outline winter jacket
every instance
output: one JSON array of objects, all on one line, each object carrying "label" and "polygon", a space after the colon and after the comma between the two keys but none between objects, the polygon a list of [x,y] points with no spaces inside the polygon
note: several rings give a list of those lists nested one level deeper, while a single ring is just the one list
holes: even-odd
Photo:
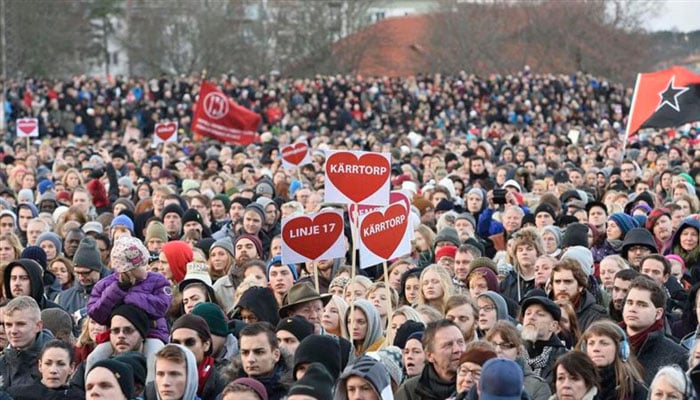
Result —
[{"label": "winter jacket", "polygon": [[0,376],[2,383],[2,388],[6,388],[33,384],[41,380],[41,375],[39,374],[37,361],[43,347],[47,342],[54,338],[50,331],[43,330],[37,334],[34,344],[25,350],[17,350],[9,346],[5,349],[3,354],[0,358]]},{"label": "winter jacket", "polygon": [[[553,334],[552,335],[549,340],[532,342],[530,341],[524,341],[526,351],[523,355],[526,365],[530,366],[534,375],[539,377],[549,384],[553,382],[554,371],[553,370],[554,364],[558,357],[564,354],[568,351],[557,335]],[[551,348],[551,351],[545,364],[538,373],[530,364],[530,360],[542,354],[547,348]]]},{"label": "winter jacket", "polygon": [[545,380],[534,374],[531,367],[525,363],[522,357],[517,357],[515,361],[520,365],[524,373],[524,390],[532,400],[547,400],[551,395],[551,391],[549,386]]},{"label": "winter jacket", "polygon": [[589,291],[584,289],[582,292],[576,312],[577,319],[580,331],[584,332],[588,326],[597,320],[608,317],[606,308],[597,303],[595,298]]},{"label": "winter jacket", "polygon": [[[685,227],[693,227],[700,233],[700,221],[693,218],[688,218],[683,220],[675,232],[672,239],[668,253],[672,253],[677,246],[680,246],[680,236]],[[700,259],[687,259],[683,256],[687,270],[690,275],[690,280],[692,284],[700,281]]]},{"label": "winter jacket", "polygon": [[449,381],[445,381],[440,378],[431,363],[427,363],[421,374],[405,381],[399,388],[395,396],[395,400],[443,400],[447,398],[454,392],[456,383],[456,378]]},{"label": "winter jacket", "polygon": [[633,393],[629,394],[627,397],[623,398],[618,397],[618,384],[615,365],[613,364],[603,368],[597,368],[600,379],[600,391],[598,394],[599,400],[646,400],[648,392],[645,386],[639,382],[633,384]]},{"label": "winter jacket", "polygon": [[519,304],[529,291],[533,290],[535,287],[534,282],[534,278],[526,281],[521,277],[516,268],[507,275],[500,285],[500,294],[514,301]]},{"label": "winter jacket", "polygon": [[[56,303],[70,314],[72,314],[79,310],[83,316],[87,315],[87,309],[86,309],[91,292],[95,285],[84,286],[76,281],[73,286],[59,293],[55,300]],[[110,275],[110,272],[107,268],[103,267],[100,273],[100,280]]]},{"label": "winter jacket", "polygon": [[652,380],[660,368],[664,366],[676,364],[680,366],[683,371],[687,371],[687,360],[688,356],[686,350],[670,338],[666,336],[663,330],[649,333],[646,340],[635,353],[638,361],[644,368],[644,380],[647,385],[651,385]]},{"label": "winter jacket", "polygon": [[118,274],[114,273],[96,284],[92,291],[87,307],[89,316],[102,325],[108,325],[112,311],[122,303],[137,306],[147,313],[150,319],[155,322],[155,328],[150,331],[148,336],[159,339],[165,343],[169,343],[169,331],[165,317],[171,303],[172,291],[170,284],[166,278],[158,273],[148,272],[146,278],[125,291],[118,286]]},{"label": "winter jacket", "polygon": [[21,266],[27,273],[29,275],[31,288],[31,296],[37,303],[42,311],[43,310],[49,308],[59,308],[59,306],[53,302],[49,301],[46,297],[42,275],[43,269],[36,261],[28,259],[20,258],[8,264],[4,271],[4,289],[8,299],[14,298],[11,292],[11,283],[10,279],[11,271],[15,266]]},{"label": "winter jacket", "polygon": [[59,389],[50,389],[40,382],[35,382],[34,384],[23,386],[15,386],[8,388],[7,393],[11,396],[13,400],[85,400],[85,392],[77,388],[66,386]]}]

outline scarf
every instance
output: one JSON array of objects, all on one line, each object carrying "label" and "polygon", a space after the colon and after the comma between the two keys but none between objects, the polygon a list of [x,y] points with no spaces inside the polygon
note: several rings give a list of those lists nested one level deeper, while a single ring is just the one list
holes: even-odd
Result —
[{"label": "scarf", "polygon": [[198,372],[197,370],[198,378],[198,384],[197,393],[200,397],[204,389],[206,383],[209,377],[214,370],[214,358],[210,356],[205,356],[201,363],[198,366]]},{"label": "scarf", "polygon": [[[635,353],[638,351],[647,339],[649,334],[661,330],[663,327],[663,321],[664,320],[660,319],[656,321],[651,326],[640,332],[634,335],[629,336],[629,341],[632,348]],[[626,329],[626,326],[623,321],[621,325],[623,329]]]},{"label": "scarf", "polygon": [[525,361],[532,370],[536,376],[541,377],[542,370],[549,365],[550,361],[550,356],[554,348],[551,346],[545,346],[540,354],[536,356],[531,356],[527,350],[524,354]]}]

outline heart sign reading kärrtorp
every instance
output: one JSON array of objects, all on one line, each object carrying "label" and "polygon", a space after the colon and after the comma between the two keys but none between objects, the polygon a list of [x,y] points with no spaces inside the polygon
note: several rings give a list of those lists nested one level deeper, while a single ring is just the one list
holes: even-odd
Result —
[{"label": "heart sign reading k\u00e4rrtorp", "polygon": [[407,208],[401,203],[394,203],[387,207],[372,211],[360,217],[359,225],[360,251],[360,267],[365,268],[410,253],[409,218]]},{"label": "heart sign reading k\u00e4rrtorp", "polygon": [[282,220],[282,262],[286,264],[304,262],[322,259],[330,259],[344,257],[346,252],[343,237],[344,226],[342,212],[338,210],[327,210],[315,214],[292,216]]},{"label": "heart sign reading k\u00e4rrtorp", "polygon": [[292,144],[282,147],[280,151],[283,166],[285,169],[289,169],[311,163],[311,159],[308,144],[301,142]]},{"label": "heart sign reading k\u00e4rrtorp", "polygon": [[177,120],[172,122],[160,122],[155,125],[154,134],[154,143],[157,144],[167,142],[177,142],[177,136],[178,124]]},{"label": "heart sign reading k\u00e4rrtorp", "polygon": [[389,204],[391,164],[391,153],[380,153],[353,151],[334,151],[329,153],[325,166],[325,191],[324,202],[350,204],[354,203],[366,205],[385,206]]},{"label": "heart sign reading k\u00e4rrtorp", "polygon": [[[381,206],[369,206],[364,204],[360,205],[350,204],[348,207],[348,214],[349,220],[353,228],[357,226],[356,221],[361,216],[371,211],[381,208]],[[410,209],[411,203],[407,193],[402,190],[396,190],[390,192],[390,204],[398,203],[402,203],[405,205],[406,209]]]},{"label": "heart sign reading k\u00e4rrtorp", "polygon": [[37,118],[21,118],[16,121],[16,136],[20,138],[39,137],[39,123]]}]

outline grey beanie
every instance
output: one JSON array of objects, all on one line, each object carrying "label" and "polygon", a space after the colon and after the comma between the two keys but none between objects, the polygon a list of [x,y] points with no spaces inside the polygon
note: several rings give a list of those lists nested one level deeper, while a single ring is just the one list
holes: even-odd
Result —
[{"label": "grey beanie", "polygon": [[548,232],[552,234],[553,234],[556,239],[557,243],[557,247],[561,247],[563,235],[561,230],[558,226],[554,225],[549,225],[542,228],[543,232],[541,233]]},{"label": "grey beanie", "polygon": [[82,267],[97,271],[102,271],[102,264],[100,254],[95,240],[90,237],[85,237],[80,243],[73,258],[73,262],[76,267]]},{"label": "grey beanie", "polygon": [[434,245],[442,241],[447,241],[453,243],[457,247],[461,246],[461,242],[459,236],[455,228],[448,226],[439,231],[434,240]]},{"label": "grey beanie", "polygon": [[234,255],[234,248],[233,243],[230,238],[231,237],[225,237],[215,241],[211,246],[209,251],[211,254],[211,250],[217,247],[223,248],[225,250],[232,256]]},{"label": "grey beanie", "polygon": [[507,320],[509,316],[506,302],[504,298],[499,294],[495,292],[491,291],[487,291],[478,296],[478,298],[482,297],[486,297],[492,301],[496,307],[497,311],[497,320]]},{"label": "grey beanie", "polygon": [[588,277],[592,275],[593,269],[594,259],[591,250],[586,247],[582,246],[572,246],[567,249],[562,255],[561,259],[570,259],[576,261],[581,267]]},{"label": "grey beanie", "polygon": [[130,177],[126,176],[125,176],[118,179],[118,184],[121,185],[128,187],[129,191],[133,191],[133,183]]},{"label": "grey beanie", "polygon": [[2,218],[4,216],[8,215],[12,217],[14,226],[16,229],[17,225],[17,217],[15,213],[13,211],[9,210],[4,210],[0,211],[0,218]]},{"label": "grey beanie", "polygon": [[53,244],[56,249],[57,254],[60,254],[62,251],[62,243],[61,239],[59,235],[53,232],[45,232],[37,237],[35,244],[39,247],[41,243],[45,241],[49,241]]}]

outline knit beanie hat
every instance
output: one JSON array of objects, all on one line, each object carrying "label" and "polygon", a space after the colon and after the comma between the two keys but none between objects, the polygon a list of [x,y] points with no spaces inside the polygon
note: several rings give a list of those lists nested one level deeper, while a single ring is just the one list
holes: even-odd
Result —
[{"label": "knit beanie hat", "polygon": [[375,352],[369,352],[366,354],[380,361],[384,366],[388,372],[393,382],[398,386],[402,383],[404,378],[403,367],[402,350],[395,346],[387,346]]},{"label": "knit beanie hat", "polygon": [[[478,267],[470,271],[467,277],[467,283],[471,280],[474,275],[483,277],[487,283],[487,287],[489,291],[498,292],[500,291],[499,286],[497,272],[495,272],[489,267]],[[494,262],[494,267],[497,269]]]},{"label": "knit beanie hat", "polygon": [[[170,331],[171,336],[177,329],[184,328],[189,329],[195,331],[202,340],[203,341],[211,341],[211,333],[208,326],[207,322],[201,316],[190,314],[185,314],[178,318],[173,324]],[[208,352],[211,353],[211,345]]]},{"label": "knit beanie hat", "polygon": [[34,200],[34,195],[31,189],[20,189],[17,195],[17,199],[18,203],[34,203],[35,199]]},{"label": "knit beanie hat", "polygon": [[588,234],[589,228],[587,225],[577,222],[568,225],[564,233],[563,238],[560,243],[561,243],[561,248],[564,248],[576,246],[581,246],[588,247]]},{"label": "knit beanie hat", "polygon": [[[330,283],[329,288],[329,292],[332,288],[337,287],[341,288],[344,290],[350,280],[350,278],[346,276],[342,275],[340,276],[336,276]],[[280,258],[280,263],[281,261],[281,256]],[[268,266],[268,270],[269,272],[269,268]]]},{"label": "knit beanie hat", "polygon": [[159,221],[151,221],[148,225],[146,232],[145,239],[145,243],[154,238],[159,239],[164,242],[167,242],[168,238],[166,229],[163,223]]},{"label": "knit beanie hat", "polygon": [[665,215],[671,218],[671,213],[669,209],[664,207],[660,207],[653,210],[647,215],[647,220],[645,226],[649,231],[653,231],[654,226],[655,226],[661,216]]},{"label": "knit beanie hat", "polygon": [[132,191],[133,189],[133,183],[130,177],[126,176],[125,176],[118,179],[118,185],[122,185],[127,187],[129,191]]},{"label": "knit beanie hat", "polygon": [[133,372],[134,382],[145,387],[146,383],[147,373],[147,365],[146,359],[143,353],[134,351],[127,352],[121,353],[111,359],[122,362],[126,364],[131,368]]},{"label": "knit beanie hat", "polygon": [[454,259],[457,251],[457,246],[448,245],[442,247],[435,252],[435,262],[437,262],[443,257],[450,257]]},{"label": "knit beanie hat", "polygon": [[440,242],[445,241],[452,243],[454,246],[459,247],[461,243],[459,236],[455,228],[448,226],[439,231],[434,240],[434,245]]},{"label": "knit beanie hat", "polygon": [[471,224],[475,231],[477,227],[477,225],[474,216],[469,213],[465,212],[458,215],[456,220],[466,220]]},{"label": "knit beanie hat", "polygon": [[622,237],[624,237],[629,231],[637,226],[636,221],[630,216],[626,214],[617,212],[610,215],[608,219],[613,221],[619,227],[622,232]]},{"label": "knit beanie hat", "polygon": [[189,208],[185,212],[182,217],[182,222],[183,226],[188,222],[195,222],[199,223],[203,228],[204,225],[203,220],[201,215],[197,210],[193,208]]},{"label": "knit beanie hat", "polygon": [[588,247],[580,246],[572,246],[567,249],[562,255],[561,259],[571,259],[577,262],[581,267],[585,273],[589,276],[593,273],[593,267],[594,261],[593,256],[591,251]]},{"label": "knit beanie hat", "polygon": [[24,258],[31,259],[37,262],[41,266],[43,271],[47,271],[47,256],[45,252],[41,247],[37,246],[28,246],[21,252],[20,258]]},{"label": "knit beanie hat", "polygon": [[411,335],[416,332],[423,332],[425,329],[425,325],[421,322],[411,320],[407,320],[396,331],[394,340],[393,345],[401,349],[405,348],[406,343]]},{"label": "knit beanie hat", "polygon": [[462,364],[466,362],[471,362],[478,365],[483,366],[484,363],[490,359],[498,357],[495,351],[487,349],[477,346],[476,346],[462,353],[459,363]]},{"label": "knit beanie hat", "polygon": [[277,332],[282,330],[287,331],[294,335],[297,339],[297,340],[301,341],[305,338],[314,333],[315,325],[308,321],[304,318],[300,316],[294,316],[281,319],[277,325],[275,331]]},{"label": "knit beanie hat", "polygon": [[88,221],[81,227],[82,231],[87,234],[88,233],[95,233],[99,234],[104,232],[104,228],[102,224],[100,222],[96,221]]},{"label": "knit beanie hat", "polygon": [[129,231],[133,233],[134,231],[134,224],[132,220],[127,215],[121,214],[119,215],[113,219],[110,225],[110,230],[116,227],[121,226],[126,227]]},{"label": "knit beanie hat", "polygon": [[56,249],[57,254],[62,253],[62,241],[59,235],[53,232],[46,232],[39,235],[36,240],[36,246],[40,246],[43,241],[49,241],[53,244]]},{"label": "knit beanie hat", "polygon": [[297,395],[302,395],[309,396],[315,399],[333,399],[333,393],[334,379],[324,366],[323,364],[316,362],[310,365],[301,379],[292,384],[288,392],[288,396]]},{"label": "knit beanie hat", "polygon": [[227,196],[224,194],[218,194],[211,200],[219,200],[223,203],[224,209],[228,211],[230,207],[231,203],[231,201],[228,196]]},{"label": "knit beanie hat", "polygon": [[469,269],[471,272],[478,268],[488,268],[492,270],[496,274],[498,274],[498,269],[497,265],[491,258],[485,257],[478,257],[470,262]]},{"label": "knit beanie hat", "polygon": [[128,304],[121,304],[112,311],[110,318],[110,324],[113,317],[118,315],[123,317],[129,321],[139,333],[142,338],[145,339],[149,330],[151,323],[147,314],[141,308]]},{"label": "knit beanie hat", "polygon": [[168,261],[168,264],[172,274],[173,280],[178,283],[184,279],[186,272],[186,265],[193,260],[193,254],[192,249],[187,242],[177,240],[165,243],[162,248],[162,252]]},{"label": "knit beanie hat", "polygon": [[476,187],[471,189],[467,192],[467,196],[472,195],[478,195],[482,200],[483,202],[484,196],[484,191],[481,189]]},{"label": "knit beanie hat", "polygon": [[115,242],[110,253],[111,267],[119,273],[127,272],[140,267],[144,267],[148,265],[149,258],[150,254],[146,248],[140,240],[134,237],[128,236],[120,236]]},{"label": "knit beanie hat", "polygon": [[265,212],[263,208],[259,203],[254,202],[249,204],[249,205],[245,207],[244,213],[249,211],[253,211],[259,214],[261,221],[265,222]]},{"label": "knit beanie hat", "polygon": [[13,226],[16,227],[17,225],[17,218],[16,214],[13,211],[6,209],[0,211],[0,218],[4,217],[5,216],[10,216],[13,220]]},{"label": "knit beanie hat", "polygon": [[532,214],[536,217],[538,213],[544,212],[548,213],[554,219],[556,219],[556,213],[554,209],[550,204],[546,203],[540,203],[536,208],[534,213]]},{"label": "knit beanie hat", "polygon": [[126,207],[126,209],[132,212],[136,211],[135,210],[135,206],[134,203],[130,199],[124,198],[118,198],[113,204],[113,209],[116,205],[120,204]]},{"label": "knit beanie hat", "polygon": [[256,248],[256,250],[258,254],[258,256],[262,258],[263,254],[263,246],[261,241],[257,236],[245,233],[236,237],[233,243],[234,250],[236,245],[241,239],[246,239],[251,240]]},{"label": "knit beanie hat", "polygon": [[239,204],[245,208],[246,207],[253,202],[249,199],[244,197],[235,197],[231,200],[231,204],[235,203]]},{"label": "knit beanie hat", "polygon": [[355,363],[348,367],[342,374],[338,383],[336,397],[339,393],[342,399],[347,397],[345,382],[349,376],[356,376],[364,379],[368,381],[380,399],[391,398],[391,392],[390,377],[388,372],[382,363],[369,356],[365,355],[356,360]]},{"label": "knit beanie hat", "polygon": [[163,209],[161,213],[161,219],[164,219],[165,216],[170,213],[175,213],[181,218],[182,218],[184,214],[184,210],[183,209],[180,205],[176,204],[172,203],[174,204],[170,204]]},{"label": "knit beanie hat", "polygon": [[124,395],[126,399],[134,399],[135,388],[133,372],[128,364],[114,359],[105,359],[94,363],[90,371],[100,367],[108,369],[115,377],[120,387],[121,391]]},{"label": "knit beanie hat", "polygon": [[226,237],[222,238],[215,241],[211,246],[209,250],[210,253],[212,249],[219,247],[227,251],[231,256],[234,256],[235,252],[233,243],[230,237]]},{"label": "knit beanie hat", "polygon": [[253,378],[243,377],[244,378],[239,378],[233,381],[232,384],[238,384],[244,386],[253,390],[261,400],[268,400],[267,390],[263,384]]},{"label": "knit beanie hat", "polygon": [[225,315],[220,307],[214,303],[205,302],[197,304],[192,310],[191,314],[199,316],[205,320],[209,328],[209,330],[213,336],[225,337],[229,334],[229,330]]},{"label": "knit beanie hat", "polygon": [[294,364],[292,376],[295,380],[296,373],[299,367],[303,364],[308,364],[318,362],[322,364],[334,379],[337,379],[341,372],[341,350],[338,338],[325,335],[312,334],[303,339],[299,345],[294,355]]},{"label": "knit beanie hat", "polygon": [[100,254],[95,240],[90,237],[86,237],[81,240],[73,258],[73,264],[78,267],[88,268],[94,271],[102,271],[102,264]]},{"label": "knit beanie hat", "polygon": [[542,228],[542,233],[543,235],[546,231],[547,232],[551,234],[555,237],[557,243],[557,247],[563,247],[562,242],[562,229],[557,226],[553,225],[549,225]]},{"label": "knit beanie hat", "polygon": [[454,209],[454,203],[446,198],[442,198],[438,203],[435,208],[435,211],[449,211]]}]

